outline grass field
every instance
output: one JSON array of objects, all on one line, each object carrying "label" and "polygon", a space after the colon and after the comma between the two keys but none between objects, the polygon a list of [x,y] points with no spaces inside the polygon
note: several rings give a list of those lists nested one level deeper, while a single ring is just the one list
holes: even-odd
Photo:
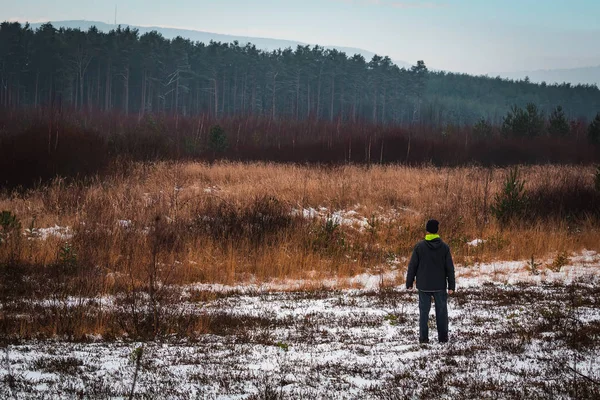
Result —
[{"label": "grass field", "polygon": [[[457,168],[351,165],[334,167],[253,163],[122,163],[114,164],[111,174],[77,180],[57,179],[43,187],[1,194],[0,267],[0,341],[5,355],[0,365],[0,396],[32,399],[42,393],[53,398],[128,398],[137,368],[135,398],[440,398],[597,398],[600,368],[595,361],[600,350],[600,311],[597,300],[600,271],[600,192],[595,188],[596,168],[578,166],[521,166],[517,178],[523,185],[522,205],[505,219],[497,214],[511,170],[476,166]],[[407,262],[428,218],[440,219],[440,235],[451,247],[456,265],[458,292],[450,302],[452,339],[450,345],[417,346],[416,296],[403,290]]]},{"label": "grass field", "polygon": [[[520,285],[489,284],[459,290],[450,300],[450,343],[418,345],[418,312],[416,295],[397,288],[273,292],[237,287],[229,291],[197,290],[179,301],[170,311],[184,317],[202,319],[205,333],[183,339],[174,336],[157,341],[108,340],[96,336],[79,341],[57,340],[33,340],[14,343],[5,348],[0,373],[0,395],[5,398],[38,398],[40,394],[56,399],[85,398],[127,398],[133,389],[134,398],[278,399],[285,398],[353,399],[472,398],[533,399],[562,398],[593,399],[599,396],[600,318],[597,272],[593,280],[569,285],[558,284]],[[117,310],[121,307],[117,301],[104,310]],[[93,304],[89,310],[96,313],[101,304]],[[36,308],[38,312],[53,305],[47,304]],[[433,314],[430,321],[435,339]]]},{"label": "grass field", "polygon": [[[125,164],[110,177],[69,183],[59,179],[49,185],[19,194],[9,193],[0,197],[0,210],[7,210],[16,215],[24,233],[0,248],[0,262],[36,267],[56,264],[62,254],[78,265],[76,273],[90,271],[104,279],[103,291],[118,283],[118,276],[125,274],[141,279],[150,267],[168,271],[172,283],[209,282],[231,283],[240,281],[353,275],[375,268],[385,268],[389,261],[409,256],[413,245],[423,237],[425,220],[434,217],[440,220],[442,237],[451,245],[456,261],[463,263],[551,256],[566,251],[599,250],[600,193],[594,189],[594,167],[547,166],[523,167],[520,174],[530,199],[528,209],[513,222],[501,225],[492,213],[496,195],[501,193],[508,170],[472,167],[447,169],[389,166],[368,168],[357,166],[326,168],[268,164],[219,163],[214,165],[191,163]],[[475,247],[468,244],[477,238],[485,241],[484,245]]]}]

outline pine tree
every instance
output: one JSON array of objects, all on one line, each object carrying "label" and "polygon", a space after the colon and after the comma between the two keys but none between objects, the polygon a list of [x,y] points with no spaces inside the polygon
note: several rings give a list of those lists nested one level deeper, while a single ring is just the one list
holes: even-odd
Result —
[{"label": "pine tree", "polygon": [[503,135],[508,136],[526,136],[528,131],[528,114],[521,108],[515,105],[513,105],[510,110],[504,118],[502,126],[502,131]]},{"label": "pine tree", "polygon": [[553,111],[550,116],[549,121],[549,126],[548,131],[551,136],[563,137],[568,135],[570,131],[570,127],[569,123],[566,118],[563,110],[561,106],[557,106]]},{"label": "pine tree", "polygon": [[215,125],[210,128],[209,137],[209,146],[215,155],[216,154],[222,153],[228,148],[227,136],[223,128],[219,125]]},{"label": "pine tree", "polygon": [[540,136],[543,132],[544,128],[544,118],[543,113],[539,111],[537,106],[533,103],[528,103],[526,107],[527,115],[527,136],[532,137]]},{"label": "pine tree", "polygon": [[473,129],[473,133],[478,137],[484,138],[487,137],[491,136],[493,131],[492,128],[491,124],[490,124],[483,118],[482,118],[474,125]]},{"label": "pine tree", "polygon": [[502,128],[502,132],[505,136],[528,137],[535,137],[542,134],[544,127],[544,120],[543,113],[539,112],[537,106],[532,103],[528,103],[525,109],[523,109],[515,105],[511,109],[504,118]]}]

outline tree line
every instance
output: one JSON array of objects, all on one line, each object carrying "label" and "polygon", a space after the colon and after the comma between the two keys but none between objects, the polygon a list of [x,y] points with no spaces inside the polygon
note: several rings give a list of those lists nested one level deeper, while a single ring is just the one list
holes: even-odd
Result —
[{"label": "tree line", "polygon": [[410,68],[399,68],[389,57],[375,56],[370,60],[319,46],[302,46],[265,52],[250,44],[210,42],[206,44],[178,37],[169,41],[156,31],[140,35],[138,30],[120,27],[105,33],[93,27],[86,31],[75,29],[56,29],[48,22],[35,31],[27,24],[3,22],[0,26],[0,106],[5,108],[44,107],[113,111],[142,116],[148,113],[187,116],[205,114],[218,118],[241,115],[294,120],[315,119],[329,121],[360,122],[384,125],[444,127],[472,125],[482,123],[500,127],[518,108],[534,104],[542,114],[551,115],[557,105],[563,105],[560,111],[568,122],[577,121],[588,124],[600,109],[600,91],[595,85],[533,84],[527,79],[521,81],[430,71],[422,60]]}]

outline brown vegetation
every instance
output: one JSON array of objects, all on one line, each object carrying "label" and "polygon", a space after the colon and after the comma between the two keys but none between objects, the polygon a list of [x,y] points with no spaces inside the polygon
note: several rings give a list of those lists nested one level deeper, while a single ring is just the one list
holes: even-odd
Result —
[{"label": "brown vegetation", "polygon": [[[313,167],[255,163],[161,163],[131,163],[110,177],[70,183],[58,178],[50,184],[22,193],[6,193],[0,199],[0,209],[9,211],[20,220],[22,234],[9,233],[0,250],[0,264],[26,266],[66,277],[78,277],[98,291],[109,292],[133,286],[152,287],[164,283],[263,281],[272,279],[347,276],[390,265],[391,260],[409,256],[413,245],[423,236],[423,224],[430,216],[440,219],[442,237],[451,245],[457,262],[522,259],[556,252],[598,248],[598,195],[593,188],[594,171],[592,167],[542,166],[521,168],[521,175],[530,199],[526,215],[507,225],[500,225],[490,211],[495,195],[501,191],[506,170],[475,167],[453,168],[382,166]],[[41,238],[39,229],[56,226],[69,227],[70,231]],[[302,216],[302,210],[321,207],[321,218],[307,219]],[[476,238],[488,240],[483,246],[473,247],[466,243]],[[342,210],[343,223],[326,216]]]},{"label": "brown vegetation", "polygon": [[[528,199],[526,212],[501,224],[490,211],[497,195],[501,193],[508,170],[477,167],[452,168],[391,166],[308,166],[256,163],[140,162],[113,166],[111,175],[69,181],[62,179],[25,191],[4,192],[0,197],[3,224],[0,230],[0,340],[61,336],[73,340],[87,340],[89,333],[107,338],[126,337],[148,339],[173,335],[187,337],[193,332],[215,332],[215,321],[200,313],[188,313],[178,305],[187,298],[199,302],[219,295],[177,285],[197,283],[243,284],[299,280],[302,289],[318,289],[329,278],[339,278],[339,286],[356,284],[346,279],[361,273],[381,274],[382,290],[402,283],[407,260],[415,243],[423,237],[425,221],[433,216],[441,221],[441,236],[451,245],[455,262],[470,265],[478,261],[541,258],[585,249],[599,250],[600,193],[593,190],[594,167],[546,166],[520,167],[520,179],[524,180]],[[478,237],[486,242],[474,247],[467,243]],[[396,281],[383,275],[396,270]]]},{"label": "brown vegetation", "polygon": [[[491,135],[482,135],[472,126],[440,128],[424,125],[405,127],[358,122],[303,120],[275,120],[261,117],[245,116],[216,118],[209,115],[187,117],[163,115],[148,115],[144,117],[95,112],[74,112],[64,113],[48,109],[38,111],[28,110],[15,111],[0,110],[0,187],[31,187],[40,182],[47,182],[56,176],[82,178],[109,171],[109,166],[117,160],[155,161],[159,160],[212,162],[218,160],[249,162],[271,162],[331,165],[362,164],[366,165],[387,164],[451,166],[478,165],[488,167],[521,164],[559,164],[590,165],[600,161],[600,147],[588,143],[580,133],[567,137],[537,137],[533,138],[503,137],[496,128]],[[222,128],[223,142],[216,146],[211,140],[211,129],[217,125]]]}]

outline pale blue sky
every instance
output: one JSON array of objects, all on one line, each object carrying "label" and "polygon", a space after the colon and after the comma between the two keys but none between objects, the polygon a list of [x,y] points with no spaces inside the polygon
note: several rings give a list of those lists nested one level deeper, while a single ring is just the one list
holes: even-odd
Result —
[{"label": "pale blue sky", "polygon": [[419,59],[425,60],[428,65],[435,68],[472,73],[489,73],[522,70],[565,68],[600,65],[600,0],[429,0],[425,1],[377,0],[254,0],[222,0],[218,1],[196,0],[54,0],[0,0],[0,20],[33,21],[87,19],[113,23],[115,3],[118,5],[118,22],[136,25],[174,27],[237,35],[290,39],[315,44],[359,47],[412,63]]}]

